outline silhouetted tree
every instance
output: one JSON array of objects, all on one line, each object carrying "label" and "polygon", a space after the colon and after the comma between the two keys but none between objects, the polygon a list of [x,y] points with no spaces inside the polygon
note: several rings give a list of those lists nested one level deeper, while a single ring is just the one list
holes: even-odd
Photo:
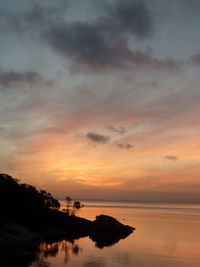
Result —
[{"label": "silhouetted tree", "polygon": [[64,211],[67,213],[65,214],[71,215],[71,212],[72,200],[68,195],[65,200],[66,200],[66,209]]},{"label": "silhouetted tree", "polygon": [[58,210],[60,209],[60,205],[59,201],[52,196],[51,193],[46,192],[45,190],[41,190],[40,193],[42,196],[44,202],[46,206],[46,207]]},{"label": "silhouetted tree", "polygon": [[75,216],[78,211],[85,206],[83,205],[85,204],[83,204],[78,201],[73,201],[68,195],[65,200],[66,200],[66,209],[64,211],[67,215],[71,216]]},{"label": "silhouetted tree", "polygon": [[33,186],[26,184],[20,184],[19,179],[15,179],[10,176],[6,174],[0,174],[0,216],[3,215],[13,219],[17,219],[20,223],[25,221],[32,224],[39,223],[38,217],[41,221],[43,218],[47,218],[47,214],[51,214],[50,213],[52,209],[57,210],[60,208],[60,204],[58,200],[57,200],[49,193],[43,190],[39,191]]},{"label": "silhouetted tree", "polygon": [[85,206],[83,205],[85,204],[83,204],[78,201],[74,201],[72,207],[71,216],[75,216],[78,211]]}]

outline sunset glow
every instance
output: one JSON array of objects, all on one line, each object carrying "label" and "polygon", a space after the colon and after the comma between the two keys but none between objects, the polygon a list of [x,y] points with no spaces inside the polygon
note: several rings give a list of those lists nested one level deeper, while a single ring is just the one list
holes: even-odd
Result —
[{"label": "sunset glow", "polygon": [[[0,74],[0,173],[7,173],[25,182],[50,191],[61,200],[69,193],[75,199],[91,199],[156,201],[200,202],[200,122],[200,79],[199,16],[200,4],[196,1],[172,1],[171,6],[165,1],[109,1],[85,0],[80,9],[80,1],[50,1],[42,3],[35,1],[2,1],[0,4],[1,17]],[[131,17],[128,10],[132,10],[135,15]]]}]

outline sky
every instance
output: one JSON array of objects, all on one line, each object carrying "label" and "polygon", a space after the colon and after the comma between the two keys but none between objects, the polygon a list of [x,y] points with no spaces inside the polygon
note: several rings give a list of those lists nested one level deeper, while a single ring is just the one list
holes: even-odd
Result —
[{"label": "sky", "polygon": [[68,195],[77,199],[92,199],[150,201],[200,202],[200,87],[200,36],[199,32],[200,18],[200,0],[170,0],[166,1],[154,0],[65,0],[53,1],[21,0],[17,1],[1,0],[0,7],[0,172],[9,174],[20,179],[23,183],[28,183],[51,192],[57,197],[61,199]]}]

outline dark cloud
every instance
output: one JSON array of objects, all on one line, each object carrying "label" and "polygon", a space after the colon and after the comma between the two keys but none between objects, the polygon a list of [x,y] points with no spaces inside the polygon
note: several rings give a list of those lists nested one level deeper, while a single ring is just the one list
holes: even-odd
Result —
[{"label": "dark cloud", "polygon": [[108,129],[113,132],[115,132],[121,134],[125,134],[126,130],[124,127],[119,127],[121,126],[118,127],[110,125],[106,127],[108,128],[106,129]]},{"label": "dark cloud", "polygon": [[127,149],[128,150],[133,148],[134,146],[132,144],[128,143],[120,143],[116,142],[116,144],[119,148],[123,149]]},{"label": "dark cloud", "polygon": [[19,83],[26,83],[32,85],[34,85],[43,82],[50,84],[53,82],[44,79],[41,75],[36,72],[23,72],[7,71],[0,71],[0,89],[1,91],[4,90],[9,87]]},{"label": "dark cloud", "polygon": [[161,69],[174,70],[180,68],[181,64],[171,58],[160,60],[156,59],[147,53],[139,50],[132,51],[128,45],[128,39],[121,35],[117,35],[113,38],[113,33],[104,31],[96,25],[78,22],[68,24],[64,22],[58,25],[54,25],[43,34],[43,37],[53,50],[61,54],[67,58],[72,58],[77,63],[83,65],[89,69],[98,71],[108,69],[119,69],[123,68],[128,69],[141,67],[145,67],[153,69]]},{"label": "dark cloud", "polygon": [[108,11],[110,22],[111,25],[115,26],[118,31],[131,33],[132,34],[138,37],[143,38],[148,36],[152,34],[153,32],[153,20],[151,14],[149,10],[146,6],[143,1],[125,0],[116,0],[118,1],[113,1],[108,7]]},{"label": "dark cloud", "polygon": [[52,49],[56,52],[61,55],[67,60],[71,59],[76,65],[76,71],[83,68],[91,71],[102,71],[116,69],[125,69],[144,68],[160,70],[168,70],[173,71],[181,67],[182,62],[177,61],[172,58],[156,59],[148,52],[140,50],[133,50],[129,45],[129,37],[132,36],[135,38],[147,38],[153,34],[153,19],[150,11],[142,1],[122,0],[118,0],[106,5],[106,7],[103,14],[95,19],[86,21],[68,21],[60,5],[56,6],[33,5],[31,10],[26,13],[22,14],[13,15],[10,21],[15,32],[24,34],[25,33],[33,37],[39,38]]},{"label": "dark cloud", "polygon": [[200,2],[197,0],[184,0],[183,3],[184,3],[184,7],[188,8],[186,9],[192,8],[193,12],[194,11],[196,10],[198,13],[200,6]]},{"label": "dark cloud", "polygon": [[[110,9],[110,17],[106,16],[99,19],[93,23],[85,22],[75,22],[69,23],[63,20],[57,23],[53,22],[48,29],[43,32],[42,37],[52,49],[67,58],[72,58],[77,63],[96,71],[108,69],[118,69],[123,68],[128,69],[132,68],[145,67],[155,69],[164,69],[171,70],[178,69],[181,64],[171,58],[160,60],[156,59],[146,52],[131,49],[128,44],[128,38],[125,33],[130,33],[135,36],[146,37],[146,35],[152,31],[150,15],[148,16],[148,11],[144,4],[136,3],[136,4],[131,1],[126,1],[126,6],[123,7],[122,1],[118,1],[118,5],[112,9]],[[128,18],[126,18],[126,11],[128,14]],[[130,6],[130,11],[128,7],[128,2]],[[136,12],[137,10],[137,16],[134,16]]]},{"label": "dark cloud", "polygon": [[200,66],[200,53],[196,53],[198,54],[194,54],[193,57],[192,55],[189,61],[191,64]]},{"label": "dark cloud", "polygon": [[109,141],[109,137],[104,135],[92,132],[88,132],[90,133],[87,133],[86,137],[92,141],[97,143],[101,143],[104,144],[108,142]]},{"label": "dark cloud", "polygon": [[166,154],[165,159],[172,161],[177,161],[178,159],[178,157],[174,155],[167,155]]}]

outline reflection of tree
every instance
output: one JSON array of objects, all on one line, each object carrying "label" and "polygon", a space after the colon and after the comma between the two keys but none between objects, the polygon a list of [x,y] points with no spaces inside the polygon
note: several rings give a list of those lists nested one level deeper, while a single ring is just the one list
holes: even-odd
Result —
[{"label": "reflection of tree", "polygon": [[77,242],[78,241],[72,240],[70,242],[68,241],[62,241],[62,252],[63,250],[65,254],[64,263],[67,263],[69,261],[70,257],[70,253],[73,253],[74,255],[78,255],[81,250],[82,250],[79,246]]},{"label": "reflection of tree", "polygon": [[56,242],[54,243],[49,243],[51,244],[45,243],[43,245],[43,252],[45,257],[47,258],[49,256],[55,257],[57,254],[59,250],[58,245],[58,243]]},{"label": "reflection of tree", "polygon": [[64,253],[64,259],[63,259],[65,264],[69,261],[70,257],[70,253],[75,254],[73,255],[78,255],[81,250],[82,250],[79,246],[77,241],[73,240],[68,241],[64,240],[57,242],[53,242],[49,243],[45,242],[40,243],[38,250],[37,256],[36,257],[36,261],[35,261],[38,267],[49,267],[50,265],[49,261],[47,260],[51,257],[55,257],[58,256],[59,258],[59,253],[61,253],[60,257],[63,257],[62,253],[63,255]]}]

